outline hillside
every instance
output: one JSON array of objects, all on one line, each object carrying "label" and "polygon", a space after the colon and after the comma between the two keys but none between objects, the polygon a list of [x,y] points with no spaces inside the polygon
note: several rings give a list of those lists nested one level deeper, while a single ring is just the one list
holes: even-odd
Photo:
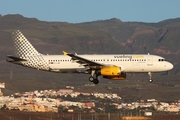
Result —
[{"label": "hillside", "polygon": [[[179,85],[180,64],[179,59],[180,61],[180,18],[166,20],[156,23],[128,22],[122,22],[121,20],[114,18],[107,20],[96,21],[74,24],[63,22],[52,22],[40,21],[35,18],[26,18],[22,16],[17,14],[18,15],[10,15],[0,16],[0,42],[1,40],[0,49],[0,81],[6,82],[7,88],[5,90],[7,94],[12,93],[17,91],[21,91],[37,89],[57,89],[64,86],[69,85],[73,85],[82,86],[89,83],[88,79],[88,75],[81,75],[83,76],[67,74],[69,75],[50,73],[44,72],[26,68],[5,62],[6,55],[14,54],[11,33],[17,29],[21,30],[28,39],[35,47],[40,52],[44,54],[62,54],[62,50],[70,52],[75,52],[79,54],[101,54],[105,53],[108,54],[115,53],[119,54],[124,53],[131,53],[156,54],[165,57],[169,61],[173,63],[175,67],[172,71],[166,73],[154,74],[155,84],[161,85],[168,82],[172,83],[174,85]],[[135,82],[132,82],[133,86],[136,86],[136,81],[140,80],[145,81],[141,84],[148,84],[147,80],[148,78],[147,74],[141,75],[130,74],[128,80],[132,81],[135,79]],[[101,79],[102,84],[101,87],[108,86],[107,83],[110,82],[117,84],[120,86],[127,84],[127,82],[117,81],[110,81]],[[100,89],[103,91],[109,91],[104,89]],[[164,81],[160,78],[163,76]],[[13,75],[10,78],[10,73]],[[134,75],[137,77],[134,79]],[[99,90],[97,87],[95,90]]]}]

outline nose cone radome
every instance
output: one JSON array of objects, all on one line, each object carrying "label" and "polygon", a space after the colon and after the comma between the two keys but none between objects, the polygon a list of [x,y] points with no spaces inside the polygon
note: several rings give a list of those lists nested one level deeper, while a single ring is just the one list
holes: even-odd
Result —
[{"label": "nose cone radome", "polygon": [[168,70],[174,69],[172,68],[174,67],[172,63],[169,63],[167,66]]}]

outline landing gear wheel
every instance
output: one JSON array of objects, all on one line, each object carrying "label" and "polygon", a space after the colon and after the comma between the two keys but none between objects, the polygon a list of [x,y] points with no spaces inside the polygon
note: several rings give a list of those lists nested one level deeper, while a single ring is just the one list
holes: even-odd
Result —
[{"label": "landing gear wheel", "polygon": [[98,79],[94,79],[93,82],[94,84],[98,84],[99,82],[99,80]]},{"label": "landing gear wheel", "polygon": [[89,79],[90,82],[93,82],[94,81],[94,77],[90,76]]},{"label": "landing gear wheel", "polygon": [[152,73],[150,72],[148,72],[149,78],[149,82],[152,83],[153,81],[152,77]]},{"label": "landing gear wheel", "polygon": [[[98,78],[100,74],[95,70],[92,70],[91,72],[91,76],[89,77],[89,81],[95,83],[93,84],[98,84],[99,82]],[[97,77],[94,77],[94,73],[96,76]]]},{"label": "landing gear wheel", "polygon": [[153,81],[153,79],[149,79],[149,82],[152,83]]}]

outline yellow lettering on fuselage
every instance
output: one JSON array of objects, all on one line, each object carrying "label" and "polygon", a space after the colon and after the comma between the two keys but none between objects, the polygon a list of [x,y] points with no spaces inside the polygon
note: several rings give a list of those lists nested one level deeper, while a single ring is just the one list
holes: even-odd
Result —
[{"label": "yellow lettering on fuselage", "polygon": [[142,55],[134,55],[133,58],[144,58],[144,56]]}]

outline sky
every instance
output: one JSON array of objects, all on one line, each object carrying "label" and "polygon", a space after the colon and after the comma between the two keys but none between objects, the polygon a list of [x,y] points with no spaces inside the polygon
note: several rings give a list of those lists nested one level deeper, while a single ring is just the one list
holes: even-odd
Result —
[{"label": "sky", "polygon": [[11,14],[20,14],[24,16],[24,17],[33,18],[37,18],[38,20],[52,22],[56,21],[59,22],[64,22],[75,23],[88,22],[100,20],[104,20],[113,18],[117,18],[124,22],[139,22],[154,23],[159,22],[163,20],[180,17],[180,0],[0,0],[0,14],[4,16],[4,15]]}]

